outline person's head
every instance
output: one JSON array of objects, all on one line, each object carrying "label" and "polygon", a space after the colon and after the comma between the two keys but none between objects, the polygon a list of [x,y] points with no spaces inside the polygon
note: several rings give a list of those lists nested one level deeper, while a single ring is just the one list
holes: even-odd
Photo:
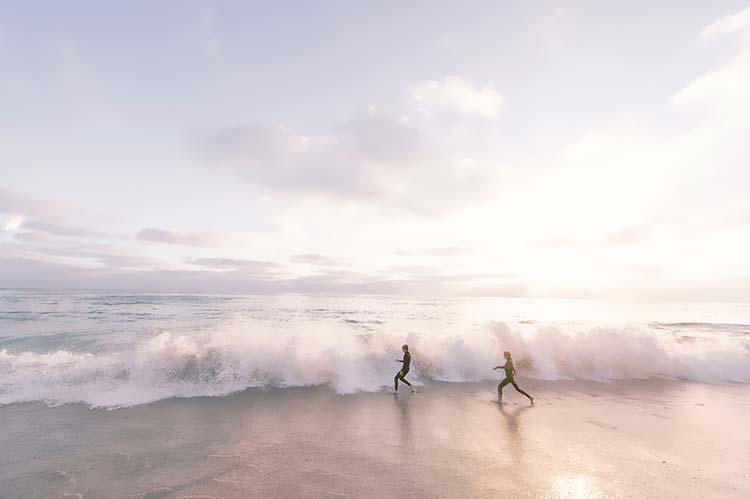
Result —
[{"label": "person's head", "polygon": [[510,360],[512,360],[512,357],[510,352],[508,351],[504,351],[503,356],[504,354],[505,359]]},{"label": "person's head", "polygon": [[405,353],[407,353],[409,350],[409,348],[407,344],[404,344],[402,347],[402,351]]}]

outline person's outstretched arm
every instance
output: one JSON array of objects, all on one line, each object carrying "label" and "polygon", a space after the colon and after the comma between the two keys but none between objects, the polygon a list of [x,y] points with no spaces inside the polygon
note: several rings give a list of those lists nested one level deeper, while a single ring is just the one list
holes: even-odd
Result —
[{"label": "person's outstretched arm", "polygon": [[[505,367],[505,365],[501,366],[499,366],[493,367],[493,370],[504,369]],[[506,364],[507,366],[507,363]]]}]

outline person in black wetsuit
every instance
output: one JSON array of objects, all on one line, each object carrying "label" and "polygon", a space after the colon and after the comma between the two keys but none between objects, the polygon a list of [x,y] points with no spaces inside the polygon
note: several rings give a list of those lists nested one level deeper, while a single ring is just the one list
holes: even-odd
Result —
[{"label": "person in black wetsuit", "polygon": [[504,355],[506,361],[505,365],[493,367],[493,370],[504,369],[506,376],[504,380],[498,385],[498,401],[502,403],[502,390],[505,385],[510,384],[520,393],[528,397],[533,406],[534,398],[527,393],[518,386],[514,378],[516,373],[511,354],[511,353],[505,350]]},{"label": "person in black wetsuit", "polygon": [[408,345],[404,344],[402,347],[402,351],[404,352],[403,359],[404,360],[396,359],[397,362],[402,362],[403,364],[401,370],[397,372],[394,378],[394,389],[397,393],[398,389],[398,384],[399,380],[406,384],[410,389],[412,393],[416,392],[412,386],[405,378],[409,371],[411,358],[409,351]]}]

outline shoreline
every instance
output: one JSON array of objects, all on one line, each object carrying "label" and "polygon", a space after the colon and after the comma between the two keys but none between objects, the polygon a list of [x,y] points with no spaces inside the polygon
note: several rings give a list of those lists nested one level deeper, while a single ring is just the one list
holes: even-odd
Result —
[{"label": "shoreline", "polygon": [[[271,385],[247,388],[233,392],[214,395],[193,395],[185,396],[175,395],[147,402],[141,402],[128,405],[103,406],[81,401],[69,402],[56,402],[40,400],[32,400],[0,404],[0,409],[22,407],[45,409],[81,408],[93,411],[118,411],[142,408],[160,404],[194,401],[217,401],[241,397],[280,396],[313,392],[328,392],[331,396],[344,398],[383,395],[393,395],[392,384],[383,385],[381,389],[374,391],[361,390],[351,393],[338,393],[328,384],[304,386],[279,386]],[[710,381],[654,375],[647,378],[619,379],[548,379],[524,377],[516,377],[521,388],[528,387],[532,390],[537,389],[552,393],[595,389],[599,388],[603,391],[619,392],[634,389],[665,389],[671,386],[690,385],[732,389],[746,387],[750,393],[750,384],[730,380],[720,381]],[[425,385],[416,380],[407,378],[420,393],[436,390],[447,390],[488,391],[492,395],[496,395],[496,387],[503,378],[501,374],[497,379],[474,381],[453,381],[429,380]],[[409,394],[409,387],[401,383],[398,395]],[[510,384],[504,388],[504,395],[517,393]],[[527,399],[518,394],[522,401]]]}]

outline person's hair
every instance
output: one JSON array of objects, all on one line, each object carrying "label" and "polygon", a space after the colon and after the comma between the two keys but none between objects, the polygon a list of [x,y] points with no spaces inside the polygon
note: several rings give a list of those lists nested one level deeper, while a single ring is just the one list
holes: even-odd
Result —
[{"label": "person's hair", "polygon": [[508,351],[504,351],[503,355],[507,358],[508,358],[512,357],[511,353]]},{"label": "person's hair", "polygon": [[408,351],[409,348],[407,344],[404,344],[402,347],[402,349],[406,349]]}]

